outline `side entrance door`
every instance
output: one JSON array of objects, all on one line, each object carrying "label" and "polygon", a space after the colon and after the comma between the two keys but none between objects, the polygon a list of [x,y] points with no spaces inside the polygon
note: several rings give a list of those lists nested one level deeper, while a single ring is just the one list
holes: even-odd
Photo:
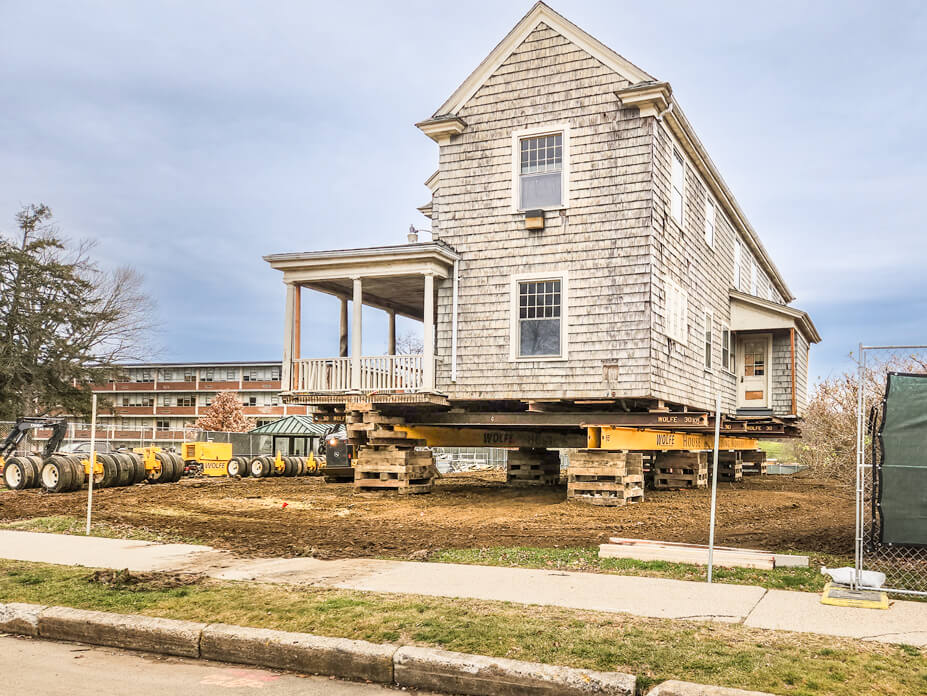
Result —
[{"label": "side entrance door", "polygon": [[737,347],[737,354],[738,408],[769,408],[771,403],[769,391],[770,358],[772,338],[771,334],[748,334],[739,336]]}]

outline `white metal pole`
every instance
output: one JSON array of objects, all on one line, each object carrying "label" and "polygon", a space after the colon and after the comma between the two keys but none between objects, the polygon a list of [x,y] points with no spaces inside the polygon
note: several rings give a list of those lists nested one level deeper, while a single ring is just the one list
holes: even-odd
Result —
[{"label": "white metal pole", "polygon": [[88,493],[86,523],[86,535],[90,536],[93,494],[93,488],[95,469],[95,434],[97,411],[97,395],[93,393],[92,398],[91,429],[90,434],[90,471],[88,485]]},{"label": "white metal pole", "polygon": [[865,348],[860,342],[858,355],[857,416],[857,445],[856,458],[857,462],[856,481],[856,492],[855,501],[856,505],[855,518],[854,560],[855,570],[851,587],[856,590],[860,585],[862,568],[863,503],[863,474],[865,458],[864,451],[864,395],[866,375],[865,370]]},{"label": "white metal pole", "polygon": [[721,393],[718,392],[716,398],[714,444],[710,516],[709,548],[708,559],[707,582],[712,583],[713,565],[713,555],[715,528],[717,489],[719,446],[720,425],[721,417]]}]

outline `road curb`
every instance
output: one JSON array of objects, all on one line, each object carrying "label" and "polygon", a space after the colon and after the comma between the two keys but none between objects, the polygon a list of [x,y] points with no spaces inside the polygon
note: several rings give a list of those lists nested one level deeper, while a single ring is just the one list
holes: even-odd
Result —
[{"label": "road curb", "polygon": [[739,689],[706,685],[674,680],[670,680],[657,685],[647,692],[646,696],[773,696],[765,692],[747,691]]},{"label": "road curb", "polygon": [[200,636],[207,624],[151,617],[82,610],[64,607],[49,607],[38,613],[38,637],[129,649],[183,657],[199,657]]},{"label": "road curb", "polygon": [[636,684],[636,676],[617,672],[603,672],[445,651],[431,648],[403,647],[397,650],[394,657],[394,677],[397,685],[477,696],[489,695],[498,696],[587,696],[594,694],[613,696],[634,696]]},{"label": "road curb", "polygon": [[39,616],[47,607],[43,605],[37,605],[22,603],[11,603],[7,604],[0,604],[0,632],[36,637],[39,633]]},{"label": "road curb", "polygon": [[[603,672],[410,646],[403,647],[300,633],[131,615],[20,603],[0,604],[0,633],[5,633],[248,665],[477,696],[634,696],[636,687],[636,676],[619,672]],[[769,694],[669,680],[648,691],[646,696],[769,696]]]},{"label": "road curb", "polygon": [[200,642],[200,657],[213,660],[254,665],[314,674],[322,674],[348,679],[364,680],[382,683],[393,683],[393,656],[397,650],[396,646],[347,639],[324,637],[310,634],[218,624],[210,624],[203,629]]}]

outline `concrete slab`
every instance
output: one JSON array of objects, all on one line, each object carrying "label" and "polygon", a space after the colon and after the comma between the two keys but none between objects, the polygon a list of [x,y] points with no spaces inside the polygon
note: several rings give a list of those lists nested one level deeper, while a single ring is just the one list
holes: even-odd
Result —
[{"label": "concrete slab", "polygon": [[374,573],[334,583],[338,588],[380,592],[505,601],[523,604],[556,606],[595,611],[622,612],[649,617],[737,622],[744,620],[767,590],[757,587],[685,582],[665,579],[585,573],[433,563],[383,562]]},{"label": "concrete slab", "polygon": [[182,544],[161,544],[150,542],[6,530],[0,530],[0,547],[4,559],[118,569],[126,568],[140,572],[146,571],[173,570],[191,561],[195,554],[214,551],[208,546]]},{"label": "concrete slab", "polygon": [[744,625],[759,628],[814,633],[855,638],[890,643],[904,643],[917,646],[927,646],[927,602],[894,601],[887,610],[840,607],[821,604],[819,594],[776,590],[769,590],[746,620]]}]

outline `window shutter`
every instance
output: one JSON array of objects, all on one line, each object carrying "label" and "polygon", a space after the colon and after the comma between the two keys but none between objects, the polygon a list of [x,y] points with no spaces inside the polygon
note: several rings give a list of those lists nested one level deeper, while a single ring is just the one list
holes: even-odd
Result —
[{"label": "window shutter", "polygon": [[688,293],[672,280],[666,279],[665,284],[666,307],[665,312],[665,333],[667,337],[681,344],[686,344],[688,339],[687,323]]}]

